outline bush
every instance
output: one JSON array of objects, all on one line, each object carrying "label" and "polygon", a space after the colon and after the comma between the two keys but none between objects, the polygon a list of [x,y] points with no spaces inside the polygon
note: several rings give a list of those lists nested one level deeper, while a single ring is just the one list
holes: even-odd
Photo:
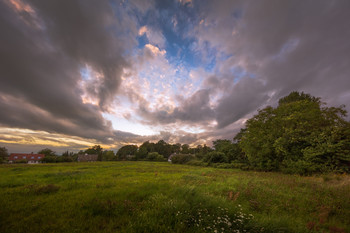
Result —
[{"label": "bush", "polygon": [[251,169],[249,163],[245,162],[242,162],[234,161],[230,163],[232,164],[231,165],[235,168],[237,168],[243,170],[249,170]]},{"label": "bush", "polygon": [[180,154],[172,156],[171,161],[172,163],[177,164],[184,164],[194,159],[194,156],[193,156],[189,154]]},{"label": "bush", "polygon": [[303,160],[299,160],[297,161],[283,161],[283,163],[284,167],[281,169],[283,173],[292,174],[307,175],[311,175],[312,173],[319,172],[320,170],[319,166],[310,162]]},{"label": "bush", "polygon": [[202,162],[204,161],[196,160],[192,160],[186,163],[187,165],[196,166],[200,166],[204,167],[208,166],[208,163]]},{"label": "bush", "polygon": [[15,161],[13,162],[15,163],[27,163],[27,160],[17,160]]},{"label": "bush", "polygon": [[224,153],[215,151],[211,152],[205,155],[204,160],[204,162],[213,163],[226,163],[228,162],[228,158],[227,157]]},{"label": "bush", "polygon": [[56,156],[46,156],[40,160],[41,162],[46,163],[56,163]]},{"label": "bush", "polygon": [[164,157],[158,153],[156,152],[151,152],[150,154],[149,152],[146,158],[147,160],[152,161],[164,161]]},{"label": "bush", "polygon": [[57,155],[55,163],[56,162],[58,163],[63,162],[73,162],[73,159],[71,157],[63,156],[58,156]]}]

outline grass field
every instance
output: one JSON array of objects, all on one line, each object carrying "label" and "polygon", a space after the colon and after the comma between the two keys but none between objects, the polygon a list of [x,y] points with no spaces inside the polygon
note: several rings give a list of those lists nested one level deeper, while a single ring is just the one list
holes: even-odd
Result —
[{"label": "grass field", "polygon": [[350,232],[350,175],[328,175],[317,177],[305,177],[286,175],[278,173],[268,173],[175,165],[166,163],[138,162],[98,162],[92,163],[43,164],[39,165],[0,165],[0,232],[175,232]]}]

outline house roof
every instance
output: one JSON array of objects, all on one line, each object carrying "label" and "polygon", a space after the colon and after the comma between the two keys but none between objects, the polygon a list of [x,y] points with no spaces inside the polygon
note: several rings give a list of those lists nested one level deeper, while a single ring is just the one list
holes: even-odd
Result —
[{"label": "house roof", "polygon": [[11,161],[18,160],[23,160],[38,161],[46,156],[43,154],[35,154],[29,153],[31,154],[21,153],[11,153],[9,157],[10,162]]}]

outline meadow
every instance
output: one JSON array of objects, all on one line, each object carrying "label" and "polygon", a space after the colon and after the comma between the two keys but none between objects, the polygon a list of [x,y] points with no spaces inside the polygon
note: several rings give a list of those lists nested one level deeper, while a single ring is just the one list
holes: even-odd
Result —
[{"label": "meadow", "polygon": [[269,172],[256,172],[172,164],[161,162],[96,162],[92,163],[41,164],[37,165],[18,164],[14,165],[0,165],[0,232],[170,232],[350,232],[350,176],[332,174],[308,177]]}]

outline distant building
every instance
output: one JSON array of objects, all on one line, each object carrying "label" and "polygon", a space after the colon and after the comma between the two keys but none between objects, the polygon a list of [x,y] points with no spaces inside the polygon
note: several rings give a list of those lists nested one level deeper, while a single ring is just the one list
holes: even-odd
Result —
[{"label": "distant building", "polygon": [[172,163],[170,162],[172,162],[172,157],[178,154],[174,153],[172,154],[168,157],[168,162]]},{"label": "distant building", "polygon": [[96,154],[79,154],[77,160],[79,162],[89,162],[98,161],[98,155]]},{"label": "distant building", "polygon": [[46,156],[43,154],[36,154],[30,153],[32,154],[18,153],[11,153],[9,157],[9,163],[15,163],[21,161],[25,161],[29,164],[33,164],[40,163],[40,160]]}]

